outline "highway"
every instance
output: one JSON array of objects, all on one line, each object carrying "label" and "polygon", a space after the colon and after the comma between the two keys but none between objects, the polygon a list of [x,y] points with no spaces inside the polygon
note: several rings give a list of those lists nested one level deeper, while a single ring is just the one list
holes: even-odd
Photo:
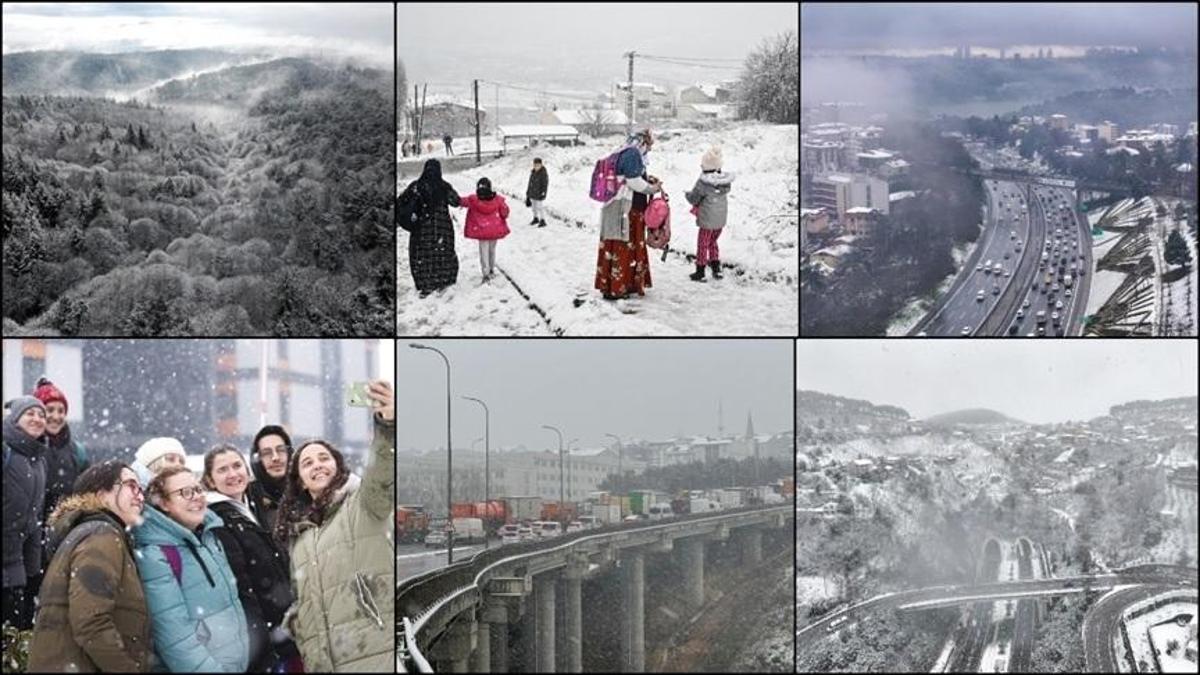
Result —
[{"label": "highway", "polygon": [[932,603],[927,607],[948,606],[970,602],[980,596],[989,597],[989,602],[1007,594],[1035,594],[1041,592],[1081,593],[1089,581],[1093,589],[1106,590],[1118,585],[1135,584],[1147,584],[1178,588],[1183,587],[1197,587],[1196,569],[1169,565],[1142,565],[1112,573],[1060,578],[998,582],[970,585],[941,586],[910,590],[876,596],[839,612],[829,614],[799,630],[797,634],[797,649],[809,648],[832,634],[827,630],[831,622],[844,616],[854,622],[869,614],[897,609],[915,610],[924,606],[912,604],[923,601]]},{"label": "highway", "polygon": [[[1022,253],[1029,238],[1030,224],[1027,210],[1022,209],[1024,199],[1023,190],[1015,183],[999,181],[984,181],[988,196],[987,218],[981,240],[967,260],[958,278],[928,318],[916,328],[930,336],[962,335],[964,327],[973,335],[999,301],[1010,289],[1013,271],[1022,256],[1016,250],[1017,239],[1023,243]],[[997,264],[1008,274],[996,274]],[[991,265],[986,273],[982,266],[986,263]],[[983,300],[978,299],[982,290]]]},{"label": "highway", "polygon": [[1119,634],[1119,627],[1124,610],[1136,603],[1164,592],[1177,589],[1177,587],[1157,585],[1141,585],[1135,587],[1121,590],[1104,597],[1089,609],[1085,617],[1083,627],[1084,650],[1087,672],[1104,673],[1120,673],[1113,647],[1114,641]]},{"label": "highway", "polygon": [[[1009,672],[1029,672],[1031,668],[1031,657],[1035,636],[1037,600],[1018,600],[1016,605]],[[1032,560],[1033,551],[1027,539],[1020,539],[1018,549],[1018,573],[1020,579],[1031,579],[1035,578]]]}]

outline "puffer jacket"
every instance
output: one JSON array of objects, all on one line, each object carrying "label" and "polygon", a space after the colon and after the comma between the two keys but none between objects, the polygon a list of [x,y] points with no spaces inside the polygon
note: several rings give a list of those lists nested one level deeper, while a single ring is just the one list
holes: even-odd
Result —
[{"label": "puffer jacket", "polygon": [[531,170],[527,186],[526,199],[541,201],[546,199],[548,191],[548,172],[544,165],[540,170]]},{"label": "puffer jacket", "polygon": [[149,672],[151,641],[150,620],[140,578],[134,562],[133,547],[122,521],[105,508],[103,501],[95,493],[66,496],[49,519],[53,553],[41,587],[29,654],[28,672]]},{"label": "puffer jacket", "polygon": [[376,416],[374,436],[362,481],[349,480],[337,494],[321,526],[306,521],[293,524],[290,545],[292,572],[297,598],[289,623],[292,634],[300,650],[306,672],[395,672],[394,557],[395,425]]},{"label": "puffer jacket", "polygon": [[[153,506],[146,506],[144,524],[134,529],[137,564],[151,615],[154,652],[162,665],[171,672],[245,672],[248,667],[249,650],[247,621],[238,593],[237,582],[215,533],[223,524],[219,516],[208,509],[198,534],[190,531]],[[173,546],[178,553],[180,572],[178,581],[163,546]]]},{"label": "puffer jacket", "polygon": [[496,240],[506,237],[510,232],[506,221],[510,211],[503,196],[497,194],[490,200],[483,200],[473,193],[461,199],[460,206],[468,209],[466,217],[464,234],[466,238],[481,240]]},{"label": "puffer jacket", "polygon": [[[2,517],[2,551],[3,561],[2,588],[26,586],[27,578],[39,575],[42,565],[42,532],[41,521],[45,495],[46,477],[44,445],[36,442],[10,443],[6,439],[4,446]],[[40,445],[40,451],[31,450]]]},{"label": "puffer jacket", "polygon": [[690,191],[685,193],[685,197],[689,203],[699,207],[697,215],[697,224],[701,229],[716,230],[722,229],[727,224],[728,204],[727,198],[735,174],[718,171],[703,173]]}]

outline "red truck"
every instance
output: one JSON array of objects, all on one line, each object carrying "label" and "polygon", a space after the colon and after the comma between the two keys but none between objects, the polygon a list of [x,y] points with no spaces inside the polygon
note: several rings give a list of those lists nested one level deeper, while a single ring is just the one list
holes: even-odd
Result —
[{"label": "red truck", "polygon": [[572,502],[555,502],[549,501],[542,503],[541,520],[546,521],[554,521],[562,523],[567,523],[577,519],[578,513],[576,505]]},{"label": "red truck", "polygon": [[423,505],[402,505],[397,507],[397,543],[419,543],[424,541],[429,529],[429,516]]}]

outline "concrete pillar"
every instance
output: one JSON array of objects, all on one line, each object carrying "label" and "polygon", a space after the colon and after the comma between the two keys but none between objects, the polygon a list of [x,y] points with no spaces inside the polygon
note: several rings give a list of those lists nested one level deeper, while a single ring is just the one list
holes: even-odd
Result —
[{"label": "concrete pillar", "polygon": [[682,546],[685,599],[694,607],[700,607],[704,601],[704,541],[699,538],[691,538],[681,541]]},{"label": "concrete pillar", "polygon": [[502,673],[508,672],[509,641],[508,626],[508,606],[501,602],[490,602],[485,604],[481,619],[488,624],[489,658],[489,669],[485,672]]},{"label": "concrete pillar", "polygon": [[452,672],[468,672],[468,665],[475,647],[473,643],[476,636],[476,629],[474,617],[458,619],[449,627],[443,636],[439,639],[430,655],[433,661],[439,664],[443,664]]},{"label": "concrete pillar", "polygon": [[536,577],[534,582],[536,601],[536,671],[546,673],[555,671],[555,607],[556,603],[555,580],[552,574],[543,574]]},{"label": "concrete pillar", "polygon": [[580,570],[568,568],[565,573],[564,581],[565,589],[565,631],[566,671],[572,673],[582,673],[582,599],[581,595],[582,575]]},{"label": "concrete pillar", "polygon": [[759,564],[762,559],[762,531],[758,529],[748,529],[743,531],[742,563],[746,566],[751,566]]},{"label": "concrete pillar", "polygon": [[484,611],[477,612],[476,632],[476,647],[472,653],[471,664],[472,672],[482,673],[491,672],[490,643],[490,626],[483,618]]},{"label": "concrete pillar", "polygon": [[625,629],[622,634],[622,652],[625,657],[624,672],[643,672],[645,655],[644,630],[644,558],[642,553],[633,551],[624,554],[623,566],[625,570],[625,605],[622,625]]}]

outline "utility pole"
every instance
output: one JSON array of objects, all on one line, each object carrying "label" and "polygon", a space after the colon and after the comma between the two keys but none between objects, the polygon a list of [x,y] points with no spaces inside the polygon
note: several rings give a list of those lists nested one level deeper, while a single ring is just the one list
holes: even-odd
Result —
[{"label": "utility pole", "polygon": [[498,82],[495,86],[495,105],[494,112],[495,120],[496,136],[499,137],[500,115],[499,110],[499,86]]},{"label": "utility pole", "polygon": [[635,51],[631,51],[623,55],[629,59],[628,70],[626,112],[626,136],[632,133],[634,104],[633,97],[633,79]]},{"label": "utility pole", "polygon": [[475,116],[475,146],[476,161],[477,165],[481,164],[480,137],[480,122],[479,99],[479,79],[473,80]]},{"label": "utility pole", "polygon": [[[477,398],[467,396],[463,396],[464,399],[478,403],[483,407],[485,414],[485,434],[484,438],[485,444],[485,511],[491,509],[490,500],[490,466],[489,462],[490,442],[490,412],[485,402]],[[485,549],[488,548],[488,539],[485,534]]]}]

